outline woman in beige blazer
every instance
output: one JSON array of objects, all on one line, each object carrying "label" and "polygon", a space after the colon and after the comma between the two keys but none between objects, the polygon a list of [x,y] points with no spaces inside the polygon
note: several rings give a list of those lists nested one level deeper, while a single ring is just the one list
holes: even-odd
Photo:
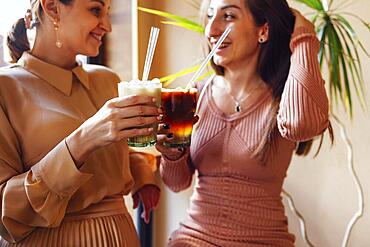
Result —
[{"label": "woman in beige blazer", "polygon": [[[152,169],[155,165],[155,158],[129,150],[126,141],[127,137],[151,133],[152,129],[139,127],[158,121],[160,110],[155,106],[153,97],[137,96],[117,98],[117,84],[120,80],[116,74],[103,66],[83,65],[77,63],[75,58],[77,54],[97,56],[103,35],[111,30],[109,16],[110,0],[31,0],[32,9],[25,19],[20,19],[13,27],[8,37],[8,43],[13,61],[12,65],[0,69],[0,198],[1,211],[0,232],[0,246],[128,246],[133,247],[140,246],[132,220],[126,209],[123,196],[131,192],[136,200],[141,199],[148,212],[158,204],[159,190],[155,183]],[[35,42],[31,50],[27,39],[26,28],[36,27],[37,32]]]}]

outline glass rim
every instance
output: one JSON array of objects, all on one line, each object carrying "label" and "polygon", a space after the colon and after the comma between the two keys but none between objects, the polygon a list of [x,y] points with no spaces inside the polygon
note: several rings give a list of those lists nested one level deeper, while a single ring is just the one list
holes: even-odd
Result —
[{"label": "glass rim", "polygon": [[151,80],[145,81],[138,81],[132,80],[134,81],[120,81],[119,84],[124,85],[143,85],[158,84],[163,84],[159,81],[149,81]]},{"label": "glass rim", "polygon": [[162,88],[162,92],[169,93],[175,92],[179,92],[188,93],[186,92],[193,93],[198,93],[198,89],[194,87],[188,89],[184,88]]}]

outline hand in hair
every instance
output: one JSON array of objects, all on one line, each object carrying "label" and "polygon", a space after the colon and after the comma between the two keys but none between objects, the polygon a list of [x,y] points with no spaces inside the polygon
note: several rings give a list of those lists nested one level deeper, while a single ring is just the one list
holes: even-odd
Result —
[{"label": "hand in hair", "polygon": [[315,28],[313,24],[308,20],[297,10],[293,8],[291,9],[296,19],[295,22],[294,30],[296,30],[301,27],[303,27],[310,31],[310,32],[315,33]]}]

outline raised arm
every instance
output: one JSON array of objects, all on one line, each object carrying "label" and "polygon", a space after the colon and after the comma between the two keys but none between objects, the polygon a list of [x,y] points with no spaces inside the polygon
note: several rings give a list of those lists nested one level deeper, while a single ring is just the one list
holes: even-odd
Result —
[{"label": "raised arm", "polygon": [[328,127],[328,101],[318,61],[319,42],[313,30],[308,23],[300,25],[296,22],[296,27],[292,36],[290,47],[292,52],[291,61],[291,66],[280,104],[277,120],[279,130],[282,136],[293,141],[303,141],[308,140],[322,133]]}]

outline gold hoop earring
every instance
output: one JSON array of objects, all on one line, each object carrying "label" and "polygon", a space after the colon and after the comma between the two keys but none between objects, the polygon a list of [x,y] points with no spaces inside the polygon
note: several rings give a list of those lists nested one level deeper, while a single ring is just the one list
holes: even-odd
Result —
[{"label": "gold hoop earring", "polygon": [[59,31],[59,26],[56,19],[55,19],[53,23],[55,32],[56,32],[56,42],[55,44],[57,48],[61,48],[63,45],[61,41],[60,42]]}]

